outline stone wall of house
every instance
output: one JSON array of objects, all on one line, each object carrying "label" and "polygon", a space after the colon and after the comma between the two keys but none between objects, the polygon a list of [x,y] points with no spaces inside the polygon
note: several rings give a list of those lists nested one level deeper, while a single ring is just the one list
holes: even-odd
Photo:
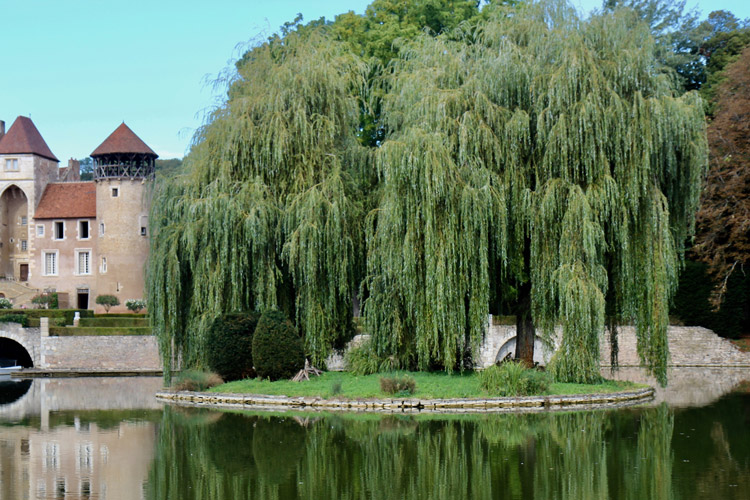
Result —
[{"label": "stone wall of house", "polygon": [[[29,264],[30,252],[32,245],[32,236],[29,230],[36,202],[41,195],[38,184],[34,176],[38,170],[46,174],[55,163],[50,160],[30,154],[6,154],[0,156],[0,276],[16,280],[20,279],[20,264]],[[5,159],[15,159],[18,163],[18,170],[6,170],[5,165]],[[21,251],[21,244],[23,240],[27,241],[27,250]],[[21,224],[20,217],[26,216],[26,224]],[[48,176],[44,175],[45,183]]]},{"label": "stone wall of house", "polygon": [[[34,269],[29,281],[30,286],[42,290],[50,289],[67,294],[68,300],[68,307],[94,309],[94,299],[97,292],[96,288],[97,270],[97,237],[94,218],[60,218],[58,219],[34,219],[33,232],[35,236],[35,244],[33,261]],[[46,253],[57,253],[57,274],[45,275],[44,261]],[[89,266],[88,270],[79,267],[79,252],[89,252]],[[58,240],[55,236],[55,227],[56,223],[61,223],[63,230],[63,238]],[[78,292],[88,293],[88,304],[78,304]],[[84,238],[81,233],[81,224],[84,220],[88,222],[88,236]]]},{"label": "stone wall of house", "polygon": [[[121,305],[111,309],[111,312],[126,312],[125,303],[127,299],[142,299],[144,295],[144,266],[147,260],[149,251],[148,226],[148,215],[150,204],[148,193],[149,182],[142,179],[106,179],[97,180],[97,202],[98,260],[96,265],[99,270],[97,278],[97,294],[109,294],[117,296]],[[107,260],[106,271],[102,269],[102,258]],[[100,306],[96,306],[96,313],[105,312]]]}]

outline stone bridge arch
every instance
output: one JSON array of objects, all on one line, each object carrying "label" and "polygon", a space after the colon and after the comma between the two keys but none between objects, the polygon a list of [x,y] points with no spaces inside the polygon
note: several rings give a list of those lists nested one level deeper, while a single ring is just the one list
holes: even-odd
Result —
[{"label": "stone bridge arch", "polygon": [[[21,325],[13,323],[0,323],[0,340],[7,339],[20,345],[28,354],[34,367],[38,367],[41,362],[41,337],[39,328],[23,328]],[[0,357],[3,357],[1,353]]]}]

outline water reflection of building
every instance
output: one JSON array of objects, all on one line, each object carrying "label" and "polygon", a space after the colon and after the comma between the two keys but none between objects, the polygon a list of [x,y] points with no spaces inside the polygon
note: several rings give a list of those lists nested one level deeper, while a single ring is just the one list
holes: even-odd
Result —
[{"label": "water reflection of building", "polygon": [[35,379],[25,395],[7,404],[0,405],[0,499],[34,499],[39,498],[139,500],[143,498],[143,488],[153,459],[158,421],[161,415],[161,406],[152,395],[161,385],[161,379],[155,377],[113,378]]},{"label": "water reflection of building", "polygon": [[153,457],[156,428],[155,424],[148,422],[121,422],[114,428],[102,429],[96,423],[82,424],[77,418],[73,425],[62,425],[45,430],[22,426],[3,428],[0,443],[0,498],[17,499],[58,498],[87,500],[91,498],[106,499],[139,500],[143,498],[143,485],[146,481]]}]

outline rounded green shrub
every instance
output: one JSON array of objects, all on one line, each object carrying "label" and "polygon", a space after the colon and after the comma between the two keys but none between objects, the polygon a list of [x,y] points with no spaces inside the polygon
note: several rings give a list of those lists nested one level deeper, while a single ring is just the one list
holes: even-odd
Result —
[{"label": "rounded green shrub", "polygon": [[109,312],[110,308],[116,306],[120,305],[119,299],[116,296],[108,294],[105,294],[96,296],[95,303],[98,305],[102,305],[107,313]]},{"label": "rounded green shrub", "polygon": [[252,342],[252,352],[255,369],[259,377],[275,380],[290,378],[304,367],[304,353],[302,341],[295,328],[282,312],[276,311],[267,311],[260,317]]},{"label": "rounded green shrub", "polygon": [[238,312],[225,314],[216,318],[208,332],[206,342],[206,360],[210,369],[218,374],[226,381],[231,381],[255,377],[255,371],[253,367],[252,344],[253,336],[261,313],[253,312]]}]

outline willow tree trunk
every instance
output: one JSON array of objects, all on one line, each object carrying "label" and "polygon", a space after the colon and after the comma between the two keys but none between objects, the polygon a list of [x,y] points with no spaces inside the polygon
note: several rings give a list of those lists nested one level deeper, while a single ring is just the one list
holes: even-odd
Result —
[{"label": "willow tree trunk", "polygon": [[[529,368],[533,367],[535,332],[531,311],[531,298],[532,285],[530,280],[528,280],[520,286],[516,314],[516,344],[515,359],[523,362],[525,366]],[[526,239],[523,252],[525,269],[529,269],[531,258],[531,243],[527,237]]]},{"label": "willow tree trunk", "polygon": [[522,284],[519,290],[519,299],[516,317],[516,344],[515,359],[520,360],[528,367],[533,367],[535,331],[531,313],[531,282]]}]

